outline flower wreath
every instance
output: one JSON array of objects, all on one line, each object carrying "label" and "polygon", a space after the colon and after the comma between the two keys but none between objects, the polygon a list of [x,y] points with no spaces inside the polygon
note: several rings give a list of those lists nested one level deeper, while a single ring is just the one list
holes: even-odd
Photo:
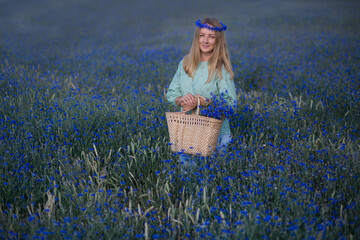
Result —
[{"label": "flower wreath", "polygon": [[202,24],[200,19],[194,24],[200,28],[206,28],[210,30],[217,31],[226,31],[227,27],[227,26],[220,22],[220,24],[223,26],[221,27],[214,26],[216,27],[214,27],[206,23],[204,24]]}]

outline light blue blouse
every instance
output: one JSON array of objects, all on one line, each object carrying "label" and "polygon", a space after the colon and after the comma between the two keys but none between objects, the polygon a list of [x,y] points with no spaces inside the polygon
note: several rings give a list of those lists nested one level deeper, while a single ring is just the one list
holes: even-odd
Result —
[{"label": "light blue blouse", "polygon": [[[167,100],[175,105],[175,99],[188,93],[190,93],[194,95],[199,94],[206,98],[211,98],[211,93],[215,94],[216,96],[220,96],[221,93],[223,93],[226,100],[231,104],[236,100],[236,92],[234,82],[230,77],[230,73],[223,68],[222,71],[222,75],[223,79],[221,79],[217,76],[209,83],[205,84],[208,78],[208,62],[200,62],[199,66],[194,75],[194,79],[188,76],[183,67],[183,61],[182,59],[169,87],[167,94]],[[229,123],[226,118],[221,129],[220,134],[231,134]]]}]

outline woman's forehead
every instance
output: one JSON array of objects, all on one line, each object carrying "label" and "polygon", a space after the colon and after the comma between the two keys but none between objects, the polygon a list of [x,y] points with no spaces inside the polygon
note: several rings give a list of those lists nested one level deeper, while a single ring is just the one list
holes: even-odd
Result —
[{"label": "woman's forehead", "polygon": [[216,31],[212,30],[205,28],[201,28],[200,31],[200,33],[207,34],[214,34],[215,36],[215,32]]}]

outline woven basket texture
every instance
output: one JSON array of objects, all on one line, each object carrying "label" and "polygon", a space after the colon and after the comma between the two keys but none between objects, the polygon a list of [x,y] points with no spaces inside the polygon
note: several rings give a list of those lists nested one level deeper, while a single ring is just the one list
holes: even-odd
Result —
[{"label": "woven basket texture", "polygon": [[166,115],[169,133],[171,146],[171,150],[174,152],[183,152],[189,154],[205,156],[209,156],[213,154],[216,149],[216,145],[221,127],[224,120],[220,120],[213,118],[197,115],[185,114],[181,112],[166,112]]}]

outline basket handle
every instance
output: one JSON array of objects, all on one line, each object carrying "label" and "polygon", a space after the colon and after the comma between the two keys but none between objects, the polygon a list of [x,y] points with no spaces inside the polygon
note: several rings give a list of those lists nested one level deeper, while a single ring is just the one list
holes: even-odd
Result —
[{"label": "basket handle", "polygon": [[196,96],[197,100],[197,104],[196,115],[199,115],[200,103],[200,98],[202,98],[205,102],[206,100],[207,99],[202,96]]}]

